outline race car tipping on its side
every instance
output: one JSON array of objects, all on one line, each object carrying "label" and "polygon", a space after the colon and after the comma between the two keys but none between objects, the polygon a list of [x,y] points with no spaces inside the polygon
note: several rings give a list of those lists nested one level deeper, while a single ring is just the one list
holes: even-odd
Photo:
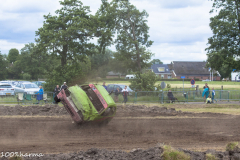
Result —
[{"label": "race car tipping on its side", "polygon": [[89,85],[75,86],[70,87],[64,90],[61,90],[59,94],[55,96],[55,101],[61,101],[65,108],[68,112],[76,124],[81,124],[92,121],[96,122],[103,123],[108,123],[114,116],[116,112],[116,105],[115,103],[105,88],[100,85],[96,85],[90,84]]}]

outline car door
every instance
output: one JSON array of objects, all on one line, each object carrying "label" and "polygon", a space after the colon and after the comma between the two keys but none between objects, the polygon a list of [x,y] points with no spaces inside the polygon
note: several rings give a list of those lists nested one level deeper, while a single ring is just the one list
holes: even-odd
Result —
[{"label": "car door", "polygon": [[107,90],[110,94],[111,90],[112,92],[113,90],[114,85],[108,85]]},{"label": "car door", "polygon": [[21,84],[20,92],[24,92],[25,91],[25,87],[24,84]]},{"label": "car door", "polygon": [[21,84],[19,83],[13,88],[15,89],[15,93],[19,93],[20,91]]},{"label": "car door", "polygon": [[113,91],[114,93],[117,89],[118,87],[120,89],[118,85],[114,85]]}]

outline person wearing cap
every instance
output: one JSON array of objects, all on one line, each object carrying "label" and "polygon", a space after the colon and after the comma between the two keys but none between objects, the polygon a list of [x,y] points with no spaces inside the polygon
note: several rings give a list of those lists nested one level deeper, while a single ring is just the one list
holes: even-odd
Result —
[{"label": "person wearing cap", "polygon": [[68,88],[68,85],[67,87],[66,82],[63,82],[65,83],[61,86],[60,90]]}]

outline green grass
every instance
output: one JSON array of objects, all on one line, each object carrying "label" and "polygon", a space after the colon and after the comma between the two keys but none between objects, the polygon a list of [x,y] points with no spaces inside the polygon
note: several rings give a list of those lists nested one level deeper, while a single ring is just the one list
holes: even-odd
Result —
[{"label": "green grass", "polygon": [[[199,89],[202,89],[206,82],[210,88],[211,90],[214,87],[215,90],[220,90],[222,85],[223,87],[223,89],[226,90],[239,90],[240,88],[240,82],[235,82],[227,81],[229,82],[221,81],[210,81],[208,82],[196,81],[195,86],[198,85],[199,85]],[[114,80],[108,79],[110,80],[101,80],[97,82],[98,81],[92,80],[88,83],[94,83],[103,84],[101,83],[106,82],[106,85],[111,84],[117,84],[130,85],[130,82],[128,81]],[[171,86],[171,88],[183,88],[183,82],[181,81],[165,81],[166,84],[170,84]],[[191,88],[191,85],[189,81],[184,81],[184,88]],[[158,81],[157,80],[156,85],[161,84],[162,81]],[[168,89],[163,89],[166,90]]]},{"label": "green grass", "polygon": [[163,147],[164,151],[162,155],[162,158],[165,160],[190,160],[190,156],[189,156],[183,152],[182,152],[175,150],[170,146],[165,146]]},{"label": "green grass", "polygon": [[231,142],[229,143],[228,143],[226,147],[226,151],[233,151],[238,148],[238,142]]},{"label": "green grass", "polygon": [[174,108],[178,111],[180,110],[184,112],[202,113],[205,112],[218,113],[229,114],[236,115],[240,115],[240,107],[239,105],[231,104],[233,105],[223,104],[210,104],[212,105],[206,104],[192,105],[188,104],[190,105],[184,105],[174,106]]},{"label": "green grass", "polygon": [[206,154],[206,160],[217,160],[217,158],[213,155],[211,153],[207,153],[209,154]]}]

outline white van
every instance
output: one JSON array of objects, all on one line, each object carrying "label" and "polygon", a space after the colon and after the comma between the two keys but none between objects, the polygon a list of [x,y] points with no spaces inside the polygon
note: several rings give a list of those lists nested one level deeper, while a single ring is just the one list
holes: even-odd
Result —
[{"label": "white van", "polygon": [[125,79],[134,79],[135,77],[135,75],[126,75]]}]

